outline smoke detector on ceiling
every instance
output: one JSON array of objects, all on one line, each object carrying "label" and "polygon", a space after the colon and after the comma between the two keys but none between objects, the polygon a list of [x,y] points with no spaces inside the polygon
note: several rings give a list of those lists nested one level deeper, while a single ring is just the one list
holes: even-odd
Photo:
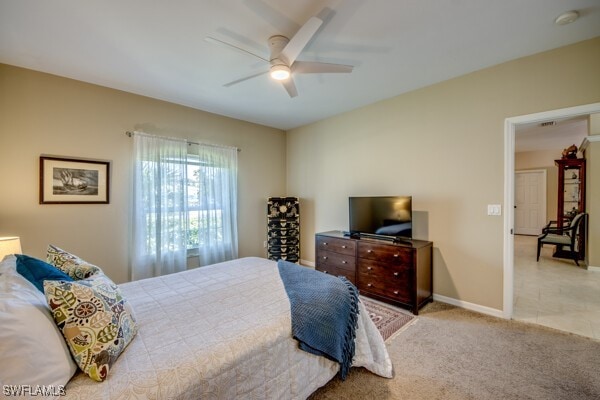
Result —
[{"label": "smoke detector on ceiling", "polygon": [[555,24],[560,25],[566,25],[571,23],[578,19],[579,15],[578,11],[572,10],[563,13],[556,18],[555,20]]}]

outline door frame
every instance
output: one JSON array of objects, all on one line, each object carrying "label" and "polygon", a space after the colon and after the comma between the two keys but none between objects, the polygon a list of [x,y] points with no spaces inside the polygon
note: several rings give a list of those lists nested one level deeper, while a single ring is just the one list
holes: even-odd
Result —
[{"label": "door frame", "polygon": [[[547,218],[547,169],[532,169],[530,170],[515,170],[515,174],[535,173],[542,174],[542,180],[543,184],[541,197],[544,199],[543,203],[540,209],[540,213],[543,215],[544,223]],[[514,205],[513,208],[514,210]],[[540,232],[541,234],[541,229]]]},{"label": "door frame", "polygon": [[514,165],[515,157],[515,127],[521,124],[541,122],[554,119],[565,118],[600,113],[600,102],[585,105],[560,109],[537,113],[506,118],[504,125],[504,197],[505,211],[504,215],[503,266],[503,317],[511,320],[513,313],[514,281],[514,236],[513,232],[514,222],[514,179],[515,169]]}]

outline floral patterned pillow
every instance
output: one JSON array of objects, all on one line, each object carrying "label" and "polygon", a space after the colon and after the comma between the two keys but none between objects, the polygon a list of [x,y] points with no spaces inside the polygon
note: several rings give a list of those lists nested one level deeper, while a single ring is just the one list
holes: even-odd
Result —
[{"label": "floral patterned pillow", "polygon": [[73,357],[80,369],[96,381],[101,381],[105,380],[112,365],[137,333],[137,328],[131,307],[128,302],[124,299],[118,286],[103,274],[97,274],[90,278],[71,282],[63,281],[44,281],[44,287],[45,295],[55,321],[63,335]]},{"label": "floral patterned pillow", "polygon": [[80,258],[53,245],[49,245],[47,251],[47,262],[67,274],[75,280],[85,279],[95,274],[102,273],[102,270],[98,267],[85,261]]}]

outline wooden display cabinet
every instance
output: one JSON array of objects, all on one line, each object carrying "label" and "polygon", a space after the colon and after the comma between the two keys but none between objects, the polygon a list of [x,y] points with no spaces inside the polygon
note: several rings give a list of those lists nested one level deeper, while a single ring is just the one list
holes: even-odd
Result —
[{"label": "wooden display cabinet", "polygon": [[577,213],[585,212],[585,159],[566,159],[555,160],[555,163],[558,168],[558,193],[557,216],[557,223],[560,228],[566,222],[570,221]]},{"label": "wooden display cabinet", "polygon": [[[558,168],[558,193],[557,216],[557,226],[559,229],[569,224],[573,217],[579,213],[585,212],[585,193],[586,159],[564,158],[563,159],[555,160],[555,164]],[[561,258],[571,258],[570,250],[563,250],[562,246],[557,246],[553,256]],[[585,253],[585,245],[582,234],[578,240],[578,251],[582,260]]]}]

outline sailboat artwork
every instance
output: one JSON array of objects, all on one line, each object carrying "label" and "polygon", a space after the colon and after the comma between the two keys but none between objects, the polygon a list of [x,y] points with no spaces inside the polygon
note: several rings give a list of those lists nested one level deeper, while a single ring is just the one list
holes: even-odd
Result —
[{"label": "sailboat artwork", "polygon": [[57,168],[56,166],[53,170],[53,195],[71,195],[75,194],[80,195],[89,195],[98,196],[98,171],[96,170],[77,169],[67,168]]},{"label": "sailboat artwork", "polygon": [[110,161],[83,159],[41,155],[40,159],[39,204],[109,204],[109,195]]}]

